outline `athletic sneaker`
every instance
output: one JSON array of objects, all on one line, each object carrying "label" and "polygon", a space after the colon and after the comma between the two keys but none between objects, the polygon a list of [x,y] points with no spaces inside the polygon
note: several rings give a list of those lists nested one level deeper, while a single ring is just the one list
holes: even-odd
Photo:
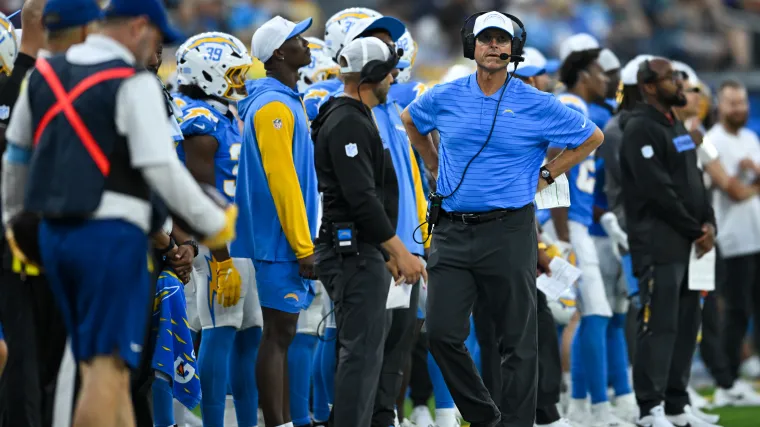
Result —
[{"label": "athletic sneaker", "polygon": [[660,405],[650,410],[650,413],[651,414],[639,419],[636,423],[637,426],[642,427],[675,427],[668,419],[665,414],[663,405]]},{"label": "athletic sneaker", "polygon": [[675,427],[721,427],[717,425],[709,423],[692,414],[684,412],[682,414],[673,416],[669,415],[666,416],[667,420],[671,422]]},{"label": "athletic sneaker", "polygon": [[615,398],[615,404],[613,407],[613,414],[619,418],[629,423],[635,423],[638,418],[639,410],[634,393],[629,393]]},{"label": "athletic sneaker", "polygon": [[590,411],[591,417],[589,425],[592,427],[634,427],[634,425],[619,418],[613,414],[610,402],[604,402],[597,404],[591,405]]},{"label": "athletic sneaker", "polygon": [[730,389],[717,388],[713,398],[713,407],[736,406],[760,406],[760,394],[748,383],[742,380],[736,380],[732,388]]},{"label": "athletic sneaker", "polygon": [[535,427],[575,427],[575,426],[565,419],[561,419],[557,421],[550,424],[544,424],[542,425],[536,424]]},{"label": "athletic sneaker", "polygon": [[708,407],[710,404],[708,400],[697,392],[692,386],[687,387],[687,392],[689,396],[690,402],[692,407],[700,409]]},{"label": "athletic sneaker", "polygon": [[685,413],[693,415],[702,420],[710,424],[718,424],[720,417],[720,415],[714,414],[708,414],[703,412],[699,409],[691,407],[690,405],[686,405],[684,408]]},{"label": "athletic sneaker", "polygon": [[460,427],[460,422],[456,414],[456,410],[453,408],[448,409],[436,409],[435,414],[435,427]]},{"label": "athletic sneaker", "polygon": [[591,416],[589,408],[589,403],[588,399],[571,399],[569,403],[565,418],[576,424],[585,426],[592,424]]},{"label": "athletic sneaker", "polygon": [[427,406],[422,405],[415,407],[409,417],[409,419],[415,426],[420,427],[426,427],[435,426],[435,423]]}]

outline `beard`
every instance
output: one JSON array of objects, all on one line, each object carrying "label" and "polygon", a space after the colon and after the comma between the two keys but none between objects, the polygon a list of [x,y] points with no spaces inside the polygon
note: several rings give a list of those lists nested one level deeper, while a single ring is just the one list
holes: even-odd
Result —
[{"label": "beard", "polygon": [[684,91],[676,91],[672,93],[666,93],[658,89],[658,98],[660,103],[667,107],[683,107],[688,104],[688,100],[683,92]]},{"label": "beard", "polygon": [[387,101],[387,96],[389,89],[389,87],[385,85],[378,85],[373,89],[373,93],[376,98],[377,98],[379,105],[384,105]]},{"label": "beard", "polygon": [[748,121],[748,114],[733,114],[725,117],[725,121],[727,124],[735,129],[740,129],[744,127]]}]

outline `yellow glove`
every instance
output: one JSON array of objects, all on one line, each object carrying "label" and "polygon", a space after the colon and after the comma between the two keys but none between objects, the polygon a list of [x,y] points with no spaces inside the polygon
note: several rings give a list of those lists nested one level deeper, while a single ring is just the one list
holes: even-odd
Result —
[{"label": "yellow glove", "polygon": [[225,211],[225,226],[215,235],[207,237],[200,243],[212,250],[226,248],[227,244],[235,239],[235,226],[238,214],[238,209],[236,205],[232,204],[227,207]]},{"label": "yellow glove", "polygon": [[40,268],[33,262],[31,262],[19,247],[16,241],[15,236],[12,230],[12,227],[8,226],[6,229],[5,237],[15,259],[17,259],[22,263],[35,268]]},{"label": "yellow glove", "polygon": [[236,305],[240,299],[242,283],[241,278],[233,263],[233,259],[229,259],[219,262],[215,261],[213,266],[216,270],[217,288],[217,302],[224,307],[230,307]]}]

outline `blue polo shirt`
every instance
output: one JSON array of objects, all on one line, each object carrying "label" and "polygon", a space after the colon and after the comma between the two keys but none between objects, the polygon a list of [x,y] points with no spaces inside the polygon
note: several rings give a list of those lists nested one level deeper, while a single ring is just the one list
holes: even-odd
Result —
[{"label": "blue polo shirt", "polygon": [[[533,202],[538,184],[538,173],[549,144],[575,149],[592,135],[597,127],[581,114],[565,106],[551,94],[539,91],[515,78],[511,78],[503,96],[490,142],[470,166],[464,181],[458,191],[443,201],[443,209],[449,212],[482,212],[508,208],[519,208]],[[440,133],[438,192],[448,196],[459,182],[466,165],[481,148],[486,140],[493,120],[501,90],[487,98],[477,83],[476,74],[432,87],[410,105],[409,112],[416,127],[424,135],[435,129]]]}]

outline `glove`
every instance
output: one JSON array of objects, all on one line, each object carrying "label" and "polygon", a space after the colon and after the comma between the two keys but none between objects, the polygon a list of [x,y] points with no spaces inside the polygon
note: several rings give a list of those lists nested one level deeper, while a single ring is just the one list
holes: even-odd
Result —
[{"label": "glove", "polygon": [[217,302],[224,307],[230,307],[236,305],[240,299],[242,283],[240,275],[234,266],[232,258],[219,262],[214,261],[214,267],[216,271],[217,285]]},{"label": "glove", "polygon": [[212,250],[225,248],[227,244],[235,239],[235,226],[238,214],[238,210],[236,205],[233,204],[226,207],[225,212],[225,224],[223,228],[213,236],[206,237],[206,238],[200,242]]},{"label": "glove", "polygon": [[600,217],[600,224],[616,245],[620,245],[628,252],[629,248],[627,237],[627,234],[620,226],[616,216],[611,212],[607,212]]}]

